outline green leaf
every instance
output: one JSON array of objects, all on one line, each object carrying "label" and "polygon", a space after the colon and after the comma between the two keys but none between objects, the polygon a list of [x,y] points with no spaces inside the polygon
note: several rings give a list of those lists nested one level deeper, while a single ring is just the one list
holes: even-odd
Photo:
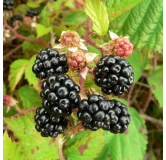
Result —
[{"label": "green leaf", "polygon": [[112,20],[117,17],[121,15],[129,10],[130,10],[137,5],[143,1],[144,0],[133,0],[135,1],[131,0],[106,0],[105,4],[106,4],[109,17],[110,20]]},{"label": "green leaf", "polygon": [[10,139],[7,133],[7,130],[3,135],[3,159],[6,160],[24,160],[23,156],[22,155],[21,148],[16,142],[12,142],[11,137]]},{"label": "green leaf", "polygon": [[86,15],[83,10],[76,10],[72,12],[70,12],[64,15],[64,19],[65,18],[62,22],[62,24],[71,25],[76,25],[77,27],[78,24],[83,22],[86,21],[86,17],[87,19]]},{"label": "green leaf", "polygon": [[36,131],[35,127],[34,116],[35,112],[31,112],[23,115],[17,118],[8,119],[10,118],[4,118],[5,121],[10,128],[14,133],[14,134],[18,139],[19,137],[19,144],[22,148],[24,155],[24,159],[32,160],[37,158],[37,160],[45,160],[58,159],[58,151],[56,139],[50,138],[41,137],[40,133]]},{"label": "green leaf", "polygon": [[7,95],[6,94],[6,87],[3,81],[3,96]]},{"label": "green leaf", "polygon": [[161,67],[160,68],[156,70],[151,73],[149,79],[148,77],[148,82],[151,87],[152,91],[153,95],[154,94],[158,101],[161,107],[163,108],[163,66]]},{"label": "green leaf", "polygon": [[147,133],[145,123],[144,121],[137,112],[134,108],[130,107],[129,110],[129,112],[131,116],[131,122],[130,122],[128,130],[123,134],[115,134],[109,133],[106,131],[104,131],[105,143],[103,148],[99,155],[95,160],[102,160],[100,159],[109,160],[129,160],[127,159],[134,160],[142,160],[144,156],[146,150],[147,140],[146,135]]},{"label": "green leaf", "polygon": [[107,33],[108,28],[109,24],[108,16],[106,8],[103,3],[99,0],[86,0],[85,7],[85,13],[89,16],[93,23],[93,28],[99,35],[103,35]]},{"label": "green leaf", "polygon": [[[30,59],[31,56],[37,53],[42,49],[45,49],[45,46],[41,45],[40,44],[28,41],[24,41],[23,44],[22,48],[23,46],[23,51],[25,54],[27,59]],[[30,38],[35,39],[35,36],[31,35],[31,36],[28,37]]]},{"label": "green leaf", "polygon": [[10,107],[12,108],[7,112],[7,106],[4,105],[3,108],[3,117],[9,117],[19,112],[17,111],[16,110],[14,107]]},{"label": "green leaf", "polygon": [[15,10],[14,9],[14,14],[17,15],[25,16],[26,13],[29,8],[28,7],[26,4],[20,4],[20,6],[19,4]]},{"label": "green leaf", "polygon": [[101,150],[103,146],[103,131],[101,130],[94,132],[93,131],[91,132],[84,131],[78,134],[72,139],[68,139],[66,143],[66,148],[64,152],[70,160],[77,160],[75,159],[84,160],[90,160],[94,159]]},{"label": "green leaf", "polygon": [[139,52],[134,50],[132,54],[132,56],[127,57],[127,59],[130,64],[134,69],[134,82],[138,81],[141,76],[142,72],[143,68],[144,69],[148,59],[148,54],[142,54]]},{"label": "green leaf", "polygon": [[32,8],[36,8],[40,7],[40,3],[44,2],[46,0],[34,0],[36,1],[32,0],[28,0],[27,5],[28,7]]},{"label": "green leaf", "polygon": [[32,71],[32,67],[34,63],[34,62],[36,59],[36,55],[34,55],[29,61],[25,70],[25,79],[27,79],[29,84],[32,85],[33,85],[33,87],[37,90],[38,90],[39,93],[41,90],[41,81],[37,79],[35,75]]},{"label": "green leaf", "polygon": [[58,2],[47,3],[47,4],[42,10],[40,14],[41,18],[40,23],[41,24],[45,26],[50,26],[51,23],[55,22],[55,20],[59,14],[62,10],[61,11],[61,6],[63,2],[64,1],[56,1]]},{"label": "green leaf", "polygon": [[22,59],[18,59],[20,60],[15,60],[10,66],[10,73],[8,78],[11,92],[13,92],[16,86],[19,82],[23,75],[26,67],[27,65],[28,60]]},{"label": "green leaf", "polygon": [[52,29],[52,27],[46,27],[40,24],[37,24],[36,28],[37,32],[37,38],[38,38],[44,35],[49,33]]},{"label": "green leaf", "polygon": [[145,0],[141,3],[140,3],[132,9],[127,12],[126,12],[112,21],[110,23],[109,29],[119,35],[125,36],[128,35],[131,41],[134,45],[134,48],[145,52],[150,51],[162,52],[163,44],[163,1],[159,0]]},{"label": "green leaf", "polygon": [[23,86],[18,90],[18,94],[20,98],[23,103],[24,109],[29,109],[33,107],[37,107],[41,106],[41,99],[38,93],[35,89],[28,86],[29,85],[25,85]]}]

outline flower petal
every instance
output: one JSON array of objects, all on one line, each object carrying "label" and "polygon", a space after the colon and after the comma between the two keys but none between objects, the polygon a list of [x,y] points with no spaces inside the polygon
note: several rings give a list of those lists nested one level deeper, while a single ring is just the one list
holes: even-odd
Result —
[{"label": "flower petal", "polygon": [[80,39],[81,42],[85,42],[85,40],[84,39]]},{"label": "flower petal", "polygon": [[84,44],[83,42],[78,43],[80,44],[80,47],[78,48],[85,50],[87,50],[87,48]]},{"label": "flower petal", "polygon": [[118,35],[113,32],[109,31],[109,36],[110,34],[111,39],[115,39],[119,37]]},{"label": "flower petal", "polygon": [[92,62],[95,58],[95,57],[99,55],[95,53],[87,53],[85,54],[86,60],[87,63]]},{"label": "flower petal", "polygon": [[66,33],[66,31],[62,31],[61,36],[65,33]]},{"label": "flower petal", "polygon": [[78,49],[78,47],[71,47],[67,49],[72,52],[76,52]]},{"label": "flower petal", "polygon": [[104,47],[108,45],[108,43],[107,43],[100,45],[100,47]]},{"label": "flower petal", "polygon": [[84,78],[82,79],[86,79],[86,78],[88,71],[88,67],[86,66],[80,73],[80,75]]},{"label": "flower petal", "polygon": [[125,38],[129,39],[129,36],[124,36],[126,37],[122,37]]},{"label": "flower petal", "polygon": [[10,37],[10,34],[9,33],[5,33],[5,37]]},{"label": "flower petal", "polygon": [[32,22],[31,25],[31,27],[35,28],[37,24],[35,23],[37,22]]},{"label": "flower petal", "polygon": [[60,43],[59,44],[53,47],[53,48],[60,49],[66,47]]}]

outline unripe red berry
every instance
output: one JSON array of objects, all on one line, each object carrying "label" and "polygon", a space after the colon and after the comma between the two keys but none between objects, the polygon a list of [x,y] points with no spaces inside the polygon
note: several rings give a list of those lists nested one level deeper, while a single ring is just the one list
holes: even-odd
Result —
[{"label": "unripe red berry", "polygon": [[108,42],[107,48],[111,54],[112,54],[124,57],[124,58],[128,56],[131,56],[133,51],[133,45],[128,38],[123,37],[119,37],[117,38],[112,40]]},{"label": "unripe red berry", "polygon": [[77,70],[82,70],[86,65],[86,60],[84,52],[83,52],[80,50],[76,51],[78,52],[71,53],[69,57],[68,58],[68,65],[72,68],[70,69]]},{"label": "unripe red berry", "polygon": [[62,34],[61,38],[59,40],[61,43],[62,44],[67,47],[78,47],[80,42],[80,37],[77,32],[73,31],[66,31],[66,32]]},{"label": "unripe red berry", "polygon": [[133,44],[126,38],[121,37],[119,38],[115,41],[114,52],[114,54],[124,57],[131,56],[133,51]]}]

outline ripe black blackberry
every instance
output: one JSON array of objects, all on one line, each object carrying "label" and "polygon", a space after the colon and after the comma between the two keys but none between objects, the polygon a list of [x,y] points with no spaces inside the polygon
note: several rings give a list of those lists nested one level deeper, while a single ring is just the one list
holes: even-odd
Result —
[{"label": "ripe black blackberry", "polygon": [[47,78],[48,75],[51,75],[57,73],[66,73],[68,71],[69,67],[67,63],[67,58],[65,54],[61,54],[60,56],[58,51],[51,48],[47,48],[47,49],[40,51],[40,52],[36,57],[35,63],[32,68],[32,69],[35,74],[37,78],[43,79]]},{"label": "ripe black blackberry", "polygon": [[11,18],[11,23],[12,23],[17,20],[19,21],[23,21],[21,20],[23,19],[21,15],[13,15]]},{"label": "ripe black blackberry", "polygon": [[113,55],[108,55],[101,57],[101,58],[97,64],[97,66],[95,70],[94,69],[95,81],[96,85],[102,88],[102,92],[109,95],[110,94],[112,93],[116,95],[119,95],[123,93],[128,91],[131,84],[133,83],[134,79],[134,71],[133,67],[129,64],[127,60],[119,56]]},{"label": "ripe black blackberry", "polygon": [[38,11],[34,10],[28,10],[25,16],[33,18],[34,16],[38,16],[39,15]]},{"label": "ripe black blackberry", "polygon": [[56,117],[62,117],[69,116],[71,113],[73,108],[77,108],[79,104],[80,100],[80,98],[78,94],[80,92],[80,88],[79,86],[75,84],[73,80],[69,78],[69,76],[65,74],[62,74],[58,75],[52,75],[47,77],[47,79],[42,82],[42,90],[40,94],[40,95],[42,99],[42,104],[45,109],[52,115]]},{"label": "ripe black blackberry", "polygon": [[43,107],[39,107],[38,109],[37,107],[36,113],[34,118],[36,123],[35,127],[38,132],[41,132],[41,136],[46,137],[51,136],[49,137],[54,137],[54,138],[58,136],[58,134],[62,134],[64,131],[64,130],[67,126],[67,121],[64,117],[58,118],[50,115]]},{"label": "ripe black blackberry", "polygon": [[117,133],[123,133],[127,129],[130,122],[130,116],[128,112],[127,107],[123,104],[115,100],[105,100],[104,97],[94,94],[87,99],[89,100],[85,100],[85,99],[81,101],[78,108],[79,110],[77,113],[78,118],[82,121],[82,125],[83,125],[85,129],[89,129],[93,131],[95,131],[101,128],[104,130],[106,130],[116,134]]},{"label": "ripe black blackberry", "polygon": [[14,1],[12,0],[4,0],[3,3],[3,9],[6,10],[13,10],[14,6]]}]

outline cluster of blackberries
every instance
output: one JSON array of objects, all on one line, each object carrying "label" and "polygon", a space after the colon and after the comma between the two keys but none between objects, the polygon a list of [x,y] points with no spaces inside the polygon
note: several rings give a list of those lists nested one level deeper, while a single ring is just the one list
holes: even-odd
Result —
[{"label": "cluster of blackberries", "polygon": [[14,6],[14,1],[12,0],[4,0],[3,3],[3,9],[6,10],[13,10]]},{"label": "cluster of blackberries", "polygon": [[22,19],[23,19],[21,15],[13,15],[11,18],[11,23],[14,23],[12,22],[19,20],[17,21],[22,21]]},{"label": "cluster of blackberries", "polygon": [[85,129],[89,129],[93,131],[95,131],[101,128],[104,130],[106,130],[116,134],[117,133],[124,133],[127,129],[130,122],[130,116],[128,112],[127,107],[123,104],[115,100],[105,100],[104,97],[97,95],[94,94],[87,99],[89,100],[85,100],[85,99],[81,101],[78,108],[79,110],[77,113],[78,118],[82,121],[82,125],[83,125]]},{"label": "cluster of blackberries", "polygon": [[39,12],[35,10],[28,10],[25,16],[33,18],[34,16],[38,16],[39,14]]},{"label": "cluster of blackberries", "polygon": [[36,126],[37,131],[41,132],[41,135],[45,137],[48,136],[55,137],[59,134],[63,133],[64,129],[65,128],[67,124],[67,120],[65,120],[65,117],[70,115],[72,113],[72,109],[78,107],[80,100],[80,98],[78,94],[80,91],[80,87],[74,83],[72,79],[70,79],[68,75],[64,74],[58,74],[56,75],[51,75],[46,78],[42,83],[42,90],[40,94],[40,95],[42,99],[42,107],[38,108],[36,112],[35,118]]},{"label": "cluster of blackberries", "polygon": [[64,132],[64,130],[67,126],[67,122],[65,118],[63,117],[56,117],[49,114],[45,109],[46,108],[40,107],[38,108],[37,108],[35,117],[34,118],[36,123],[35,127],[38,132],[41,132],[41,136],[46,137],[51,136],[49,137],[54,137],[54,138],[58,136],[58,134],[60,134]]},{"label": "cluster of blackberries", "polygon": [[[42,107],[39,107],[36,111],[35,119],[36,125],[35,127],[37,131],[39,131],[43,137],[57,137],[57,135],[63,133],[65,128],[67,125],[67,119],[65,119],[66,116],[70,116],[73,108],[77,108],[77,106],[79,110],[77,113],[78,118],[82,123],[85,129],[89,129],[95,131],[101,128],[105,130],[109,131],[113,133],[123,133],[127,129],[130,122],[130,116],[128,112],[127,107],[123,104],[115,100],[105,100],[101,95],[95,95],[89,96],[88,100],[84,99],[80,101],[80,95],[79,97],[80,87],[76,85],[72,79],[70,79],[68,75],[64,74],[68,71],[69,67],[67,64],[67,57],[64,55],[60,55],[58,51],[54,50],[51,48],[47,48],[39,53],[36,58],[35,63],[32,68],[33,72],[35,73],[37,78],[44,79],[41,86],[42,90],[40,94],[42,101]],[[98,86],[102,87],[102,91],[107,94],[113,93],[117,95],[129,89],[129,85],[133,83],[133,76],[134,72],[133,69],[127,61],[121,57],[117,56],[103,56],[97,64],[97,67],[94,72],[95,74],[95,81]]]},{"label": "cluster of blackberries", "polygon": [[32,69],[35,74],[37,78],[42,79],[46,78],[49,75],[57,73],[58,74],[62,73],[66,73],[68,71],[69,67],[67,63],[67,58],[65,54],[60,55],[58,51],[54,50],[51,48],[47,48],[46,50],[42,50],[36,57],[36,59],[35,63],[32,68]]},{"label": "cluster of blackberries", "polygon": [[97,66],[95,70],[94,69],[95,81],[96,85],[102,88],[102,92],[109,95],[110,94],[112,93],[116,95],[119,95],[123,93],[128,91],[131,84],[133,83],[134,79],[134,72],[133,67],[129,64],[127,60],[119,56],[111,55],[107,55],[102,57],[101,58],[97,64]]},{"label": "cluster of blackberries", "polygon": [[37,131],[41,132],[41,136],[46,137],[50,136],[51,137],[57,137],[59,133],[60,134],[63,133],[67,125],[67,121],[64,116],[68,116],[72,113],[72,108],[76,108],[79,104],[80,98],[78,94],[80,92],[80,88],[74,83],[72,79],[70,79],[68,75],[64,74],[68,71],[69,67],[67,64],[67,57],[64,55],[60,55],[58,51],[54,50],[51,48],[45,48],[47,49],[41,51],[36,57],[35,63],[32,68],[32,69],[36,76],[37,77],[41,79],[45,79],[42,83],[42,90],[40,94],[40,95],[42,99],[42,107],[39,107],[36,111],[35,119],[36,125],[35,127]]}]

